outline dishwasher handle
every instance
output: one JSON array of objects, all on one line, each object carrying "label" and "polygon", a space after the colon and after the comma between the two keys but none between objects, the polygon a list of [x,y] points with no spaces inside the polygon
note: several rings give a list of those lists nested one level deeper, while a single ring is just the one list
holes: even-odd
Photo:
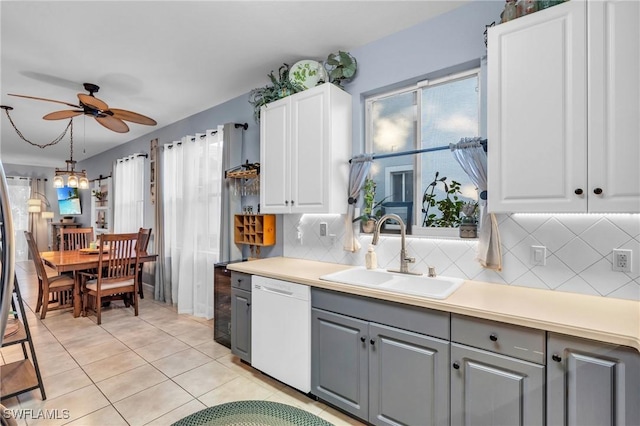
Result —
[{"label": "dishwasher handle", "polygon": [[293,297],[293,292],[264,286],[259,285],[255,285],[254,288],[256,290],[264,291],[266,292],[273,293],[289,297]]}]

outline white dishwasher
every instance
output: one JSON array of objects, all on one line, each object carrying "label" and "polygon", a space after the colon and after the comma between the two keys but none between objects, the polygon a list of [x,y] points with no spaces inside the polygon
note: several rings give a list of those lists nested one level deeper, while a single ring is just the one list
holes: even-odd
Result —
[{"label": "white dishwasher", "polygon": [[253,275],[252,280],[251,363],[253,367],[305,393],[310,392],[311,358],[311,307],[309,286]]}]

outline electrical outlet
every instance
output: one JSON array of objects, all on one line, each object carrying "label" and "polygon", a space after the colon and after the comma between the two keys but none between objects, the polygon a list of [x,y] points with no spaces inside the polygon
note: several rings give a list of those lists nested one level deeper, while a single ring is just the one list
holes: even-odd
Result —
[{"label": "electrical outlet", "polygon": [[614,271],[627,272],[631,272],[632,256],[632,251],[627,249],[613,249],[613,263],[612,268]]},{"label": "electrical outlet", "polygon": [[535,265],[546,266],[546,246],[531,246],[530,251],[531,263]]},{"label": "electrical outlet", "polygon": [[327,236],[327,223],[325,222],[321,222],[320,225],[320,236],[323,237]]}]

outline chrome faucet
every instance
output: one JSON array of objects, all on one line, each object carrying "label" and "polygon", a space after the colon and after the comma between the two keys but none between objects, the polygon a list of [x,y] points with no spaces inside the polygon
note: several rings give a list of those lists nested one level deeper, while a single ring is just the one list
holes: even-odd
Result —
[{"label": "chrome faucet", "polygon": [[407,257],[406,246],[406,227],[401,217],[396,214],[384,214],[378,221],[373,235],[372,244],[376,246],[379,240],[380,230],[383,223],[389,219],[393,219],[399,223],[401,232],[401,241],[400,264],[400,270],[395,270],[389,269],[389,272],[398,272],[406,274],[419,275],[423,275],[420,273],[408,271],[408,263],[415,263],[415,258],[411,257]]}]

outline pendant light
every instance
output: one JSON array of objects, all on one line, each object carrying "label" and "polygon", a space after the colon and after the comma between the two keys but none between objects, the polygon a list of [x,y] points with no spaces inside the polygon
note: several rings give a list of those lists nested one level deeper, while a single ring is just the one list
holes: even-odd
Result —
[{"label": "pendant light", "polygon": [[73,158],[73,122],[71,122],[70,131],[70,159],[66,160],[66,169],[60,169],[56,168],[55,175],[53,179],[53,188],[61,188],[65,186],[64,176],[67,176],[66,186],[73,188],[88,189],[89,187],[89,182],[87,178],[86,170],[79,171],[75,171],[76,162]]}]

